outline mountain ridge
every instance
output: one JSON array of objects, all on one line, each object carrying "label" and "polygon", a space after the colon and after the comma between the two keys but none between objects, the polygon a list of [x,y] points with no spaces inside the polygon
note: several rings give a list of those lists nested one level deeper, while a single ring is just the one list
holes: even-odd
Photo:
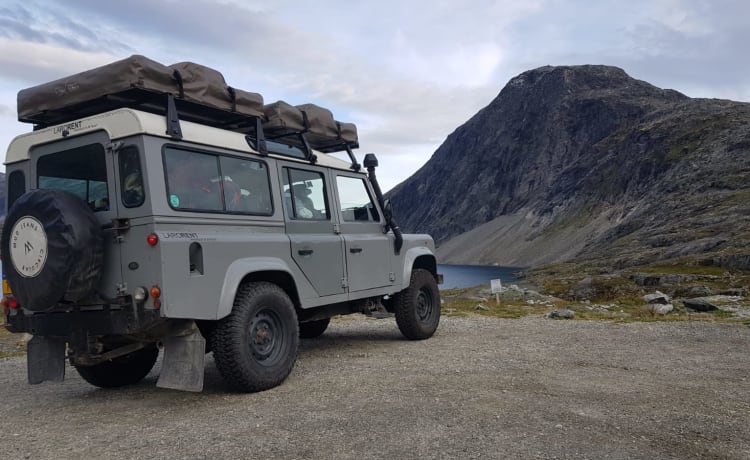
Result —
[{"label": "mountain ridge", "polygon": [[697,99],[629,77],[622,68],[588,65],[537,68],[513,77],[492,102],[449,135],[423,168],[389,192],[397,219],[405,231],[428,232],[436,238],[442,262],[535,266],[572,260],[586,260],[613,266],[630,266],[687,257],[719,261],[749,252],[750,231],[747,182],[750,177],[750,104],[716,99]]}]

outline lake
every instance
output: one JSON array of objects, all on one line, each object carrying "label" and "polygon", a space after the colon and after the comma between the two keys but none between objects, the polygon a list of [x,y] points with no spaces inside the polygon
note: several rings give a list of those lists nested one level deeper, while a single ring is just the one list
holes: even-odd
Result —
[{"label": "lake", "polygon": [[489,288],[491,279],[500,279],[503,283],[510,282],[514,282],[519,280],[515,273],[524,268],[520,267],[493,266],[473,265],[456,265],[440,264],[438,267],[438,272],[444,275],[444,283],[438,286],[441,290],[446,289],[470,287],[482,284]]}]

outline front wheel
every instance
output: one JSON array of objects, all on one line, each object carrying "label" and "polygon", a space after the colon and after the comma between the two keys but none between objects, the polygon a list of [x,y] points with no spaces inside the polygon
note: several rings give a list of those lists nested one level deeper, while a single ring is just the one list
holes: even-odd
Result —
[{"label": "front wheel", "polygon": [[394,296],[393,307],[398,327],[405,337],[412,340],[419,340],[431,337],[437,328],[440,320],[440,297],[436,280],[429,271],[422,269],[414,269],[411,274],[410,283],[408,287]]},{"label": "front wheel", "polygon": [[123,356],[118,357],[92,366],[83,366],[75,365],[75,369],[84,380],[93,385],[103,388],[114,388],[134,384],[142,380],[152,369],[157,359],[159,351],[155,345],[149,345],[149,346]]},{"label": "front wheel", "polygon": [[232,312],[216,324],[212,342],[214,357],[218,369],[226,381],[233,387],[241,391],[254,392],[270,389],[282,383],[290,373],[296,360],[299,342],[299,333],[296,313],[293,303],[285,292],[275,284],[264,282],[255,282],[242,285],[237,293]]}]

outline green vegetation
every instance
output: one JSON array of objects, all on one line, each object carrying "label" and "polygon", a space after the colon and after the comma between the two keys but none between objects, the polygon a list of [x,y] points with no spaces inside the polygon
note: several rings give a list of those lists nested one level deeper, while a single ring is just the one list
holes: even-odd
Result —
[{"label": "green vegetation", "polygon": [[728,270],[722,267],[707,265],[657,265],[655,266],[639,267],[636,271],[641,273],[662,274],[700,275],[713,276],[724,276]]},{"label": "green vegetation", "polygon": [[541,317],[554,310],[568,309],[576,313],[572,320],[599,320],[619,322],[691,321],[736,322],[750,326],[750,319],[737,317],[732,311],[718,310],[710,312],[695,312],[676,305],[673,311],[663,315],[655,313],[647,308],[643,300],[630,297],[613,299],[605,304],[589,302],[571,302],[558,299],[553,299],[543,303],[534,302],[530,304],[524,301],[514,300],[501,300],[499,304],[492,298],[460,297],[455,295],[451,289],[443,292],[444,302],[442,309],[442,315],[450,317],[462,317],[470,315],[477,315],[508,319],[515,319],[530,316]]},{"label": "green vegetation", "polygon": [[[542,316],[554,310],[567,309],[574,311],[576,320],[602,320],[622,322],[645,321],[707,321],[738,322],[750,325],[750,319],[734,314],[738,307],[750,315],[750,299],[740,299],[727,297],[711,300],[721,309],[708,312],[697,312],[684,308],[681,299],[702,296],[701,292],[722,293],[730,290],[750,292],[750,272],[732,271],[722,267],[688,264],[639,267],[613,273],[591,265],[571,262],[546,266],[527,272],[525,281],[536,287],[528,290],[507,291],[501,295],[500,302],[496,303],[494,296],[481,288],[443,290],[443,314],[447,316],[462,316],[473,314],[503,318],[518,318],[526,316]],[[673,298],[673,310],[666,314],[658,314],[643,300],[643,296],[658,290]],[[643,286],[636,283],[636,278],[644,276],[667,280],[663,285]]]}]

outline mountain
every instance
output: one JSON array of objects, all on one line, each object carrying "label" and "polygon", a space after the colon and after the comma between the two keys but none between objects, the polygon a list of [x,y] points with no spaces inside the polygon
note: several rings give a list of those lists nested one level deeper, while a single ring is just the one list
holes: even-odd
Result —
[{"label": "mountain", "polygon": [[454,131],[420,170],[389,192],[396,218],[404,231],[430,233],[437,241],[442,262],[531,266],[568,261],[587,261],[607,267],[625,267],[680,260],[750,267],[750,104],[717,99],[696,99],[631,78],[622,69],[606,66],[586,65],[537,68],[512,78],[493,101]]}]

